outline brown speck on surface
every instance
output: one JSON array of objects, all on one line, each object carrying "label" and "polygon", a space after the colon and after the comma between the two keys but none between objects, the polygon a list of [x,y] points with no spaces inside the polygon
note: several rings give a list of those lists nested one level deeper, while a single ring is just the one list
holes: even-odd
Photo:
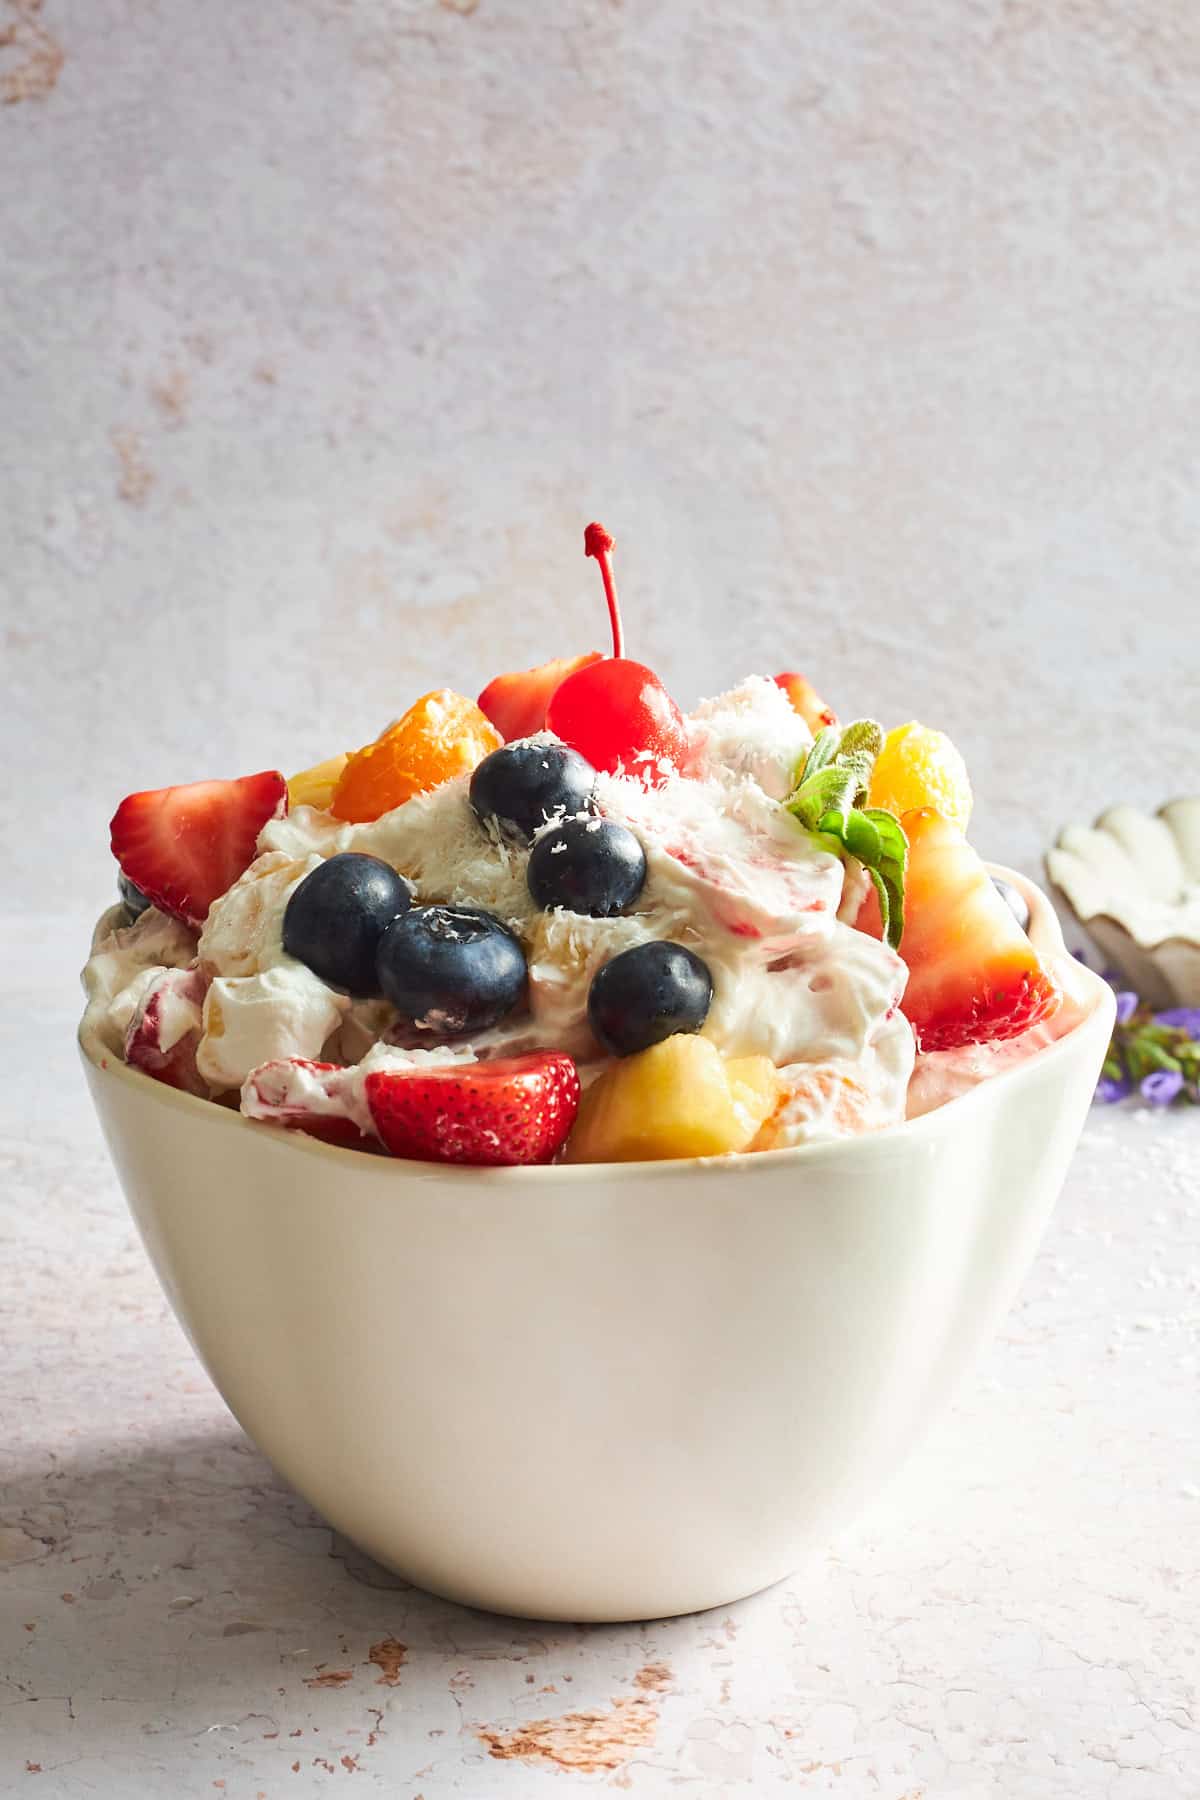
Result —
[{"label": "brown speck on surface", "polygon": [[255,364],[252,372],[255,380],[264,385],[271,386],[277,385],[278,377],[275,367],[267,361],[263,360]]},{"label": "brown speck on surface", "polygon": [[343,1754],[340,1759],[341,1766],[348,1772],[357,1772],[359,1768],[357,1757],[347,1754]]},{"label": "brown speck on surface", "polygon": [[168,422],[175,427],[186,419],[190,394],[188,378],[185,372],[177,367],[170,367],[164,379],[150,384],[150,395]]},{"label": "brown speck on surface", "polygon": [[663,1693],[669,1691],[673,1680],[673,1672],[665,1662],[648,1663],[637,1671],[633,1678],[634,1685],[646,1693]]},{"label": "brown speck on surface", "polygon": [[335,1773],[335,1768],[333,1764],[326,1759],[321,1757],[317,1757],[313,1759],[313,1767],[321,1767],[331,1774]]},{"label": "brown speck on surface", "polygon": [[55,88],[65,60],[64,52],[42,18],[44,0],[0,0],[0,104],[17,104],[25,101],[45,99]]},{"label": "brown speck on surface", "polygon": [[367,1660],[381,1671],[376,1684],[394,1686],[399,1684],[400,1670],[407,1658],[407,1646],[389,1636],[370,1646]]},{"label": "brown speck on surface", "polygon": [[111,432],[111,441],[118,461],[118,475],[117,492],[120,498],[135,506],[144,506],[156,478],[143,456],[141,443],[137,434],[128,428]]},{"label": "brown speck on surface", "polygon": [[477,10],[480,0],[439,0],[439,4],[445,9],[464,17],[470,16]]},{"label": "brown speck on surface", "polygon": [[514,1760],[581,1773],[593,1773],[617,1771],[639,1750],[654,1745],[659,1714],[646,1698],[618,1698],[609,1707],[569,1713],[560,1717],[538,1720],[505,1732],[493,1727],[477,1727],[477,1734],[495,1759]]},{"label": "brown speck on surface", "polygon": [[67,1591],[60,1595],[61,1600],[68,1604],[74,1604],[76,1601],[76,1596],[73,1592]]},{"label": "brown speck on surface", "polygon": [[24,1623],[24,1629],[28,1632],[33,1632],[36,1628],[36,1621],[29,1621]]},{"label": "brown speck on surface", "polygon": [[340,1688],[352,1679],[353,1672],[350,1668],[342,1670],[326,1670],[318,1673],[312,1677],[304,1678],[304,1684],[312,1688]]},{"label": "brown speck on surface", "polygon": [[27,1773],[38,1773],[42,1772],[42,1765],[38,1762],[26,1760],[25,1768]]},{"label": "brown speck on surface", "polygon": [[297,1773],[300,1771],[301,1765],[299,1760],[292,1762],[291,1768],[292,1772]]},{"label": "brown speck on surface", "polygon": [[448,1686],[451,1692],[455,1694],[471,1690],[474,1686],[474,1679],[469,1670],[460,1668],[454,1674],[449,1677]]},{"label": "brown speck on surface", "polygon": [[539,1694],[557,1694],[558,1689],[555,1683],[547,1683],[537,1689]]},{"label": "brown speck on surface", "polygon": [[289,1732],[289,1737],[298,1737],[303,1735],[303,1728],[297,1728]]}]

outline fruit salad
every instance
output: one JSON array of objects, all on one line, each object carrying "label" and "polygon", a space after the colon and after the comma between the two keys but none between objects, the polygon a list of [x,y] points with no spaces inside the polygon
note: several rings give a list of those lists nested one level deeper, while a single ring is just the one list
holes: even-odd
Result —
[{"label": "fruit salad", "polygon": [[620,1161],[769,1152],[885,1128],[949,1100],[1070,1028],[1077,1015],[1068,967],[1050,966],[1031,945],[1022,895],[991,877],[966,837],[973,800],[963,760],[945,735],[912,722],[886,732],[865,718],[844,725],[800,672],[752,677],[683,713],[653,670],[626,656],[609,533],[589,525],[584,547],[602,571],[613,654],[593,652],[494,678],[475,701],[446,687],[421,696],[371,741],[287,778],[275,770],[130,794],[111,821],[120,900],[100,918],[86,970],[85,1036],[147,1077],[240,1112],[266,1129],[303,1132],[349,1151],[481,1165]]}]

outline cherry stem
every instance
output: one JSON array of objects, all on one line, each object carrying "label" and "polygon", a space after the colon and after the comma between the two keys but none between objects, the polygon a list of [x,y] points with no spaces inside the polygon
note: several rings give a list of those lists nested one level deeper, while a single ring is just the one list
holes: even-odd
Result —
[{"label": "cherry stem", "polygon": [[611,623],[613,642],[613,657],[619,659],[623,657],[623,628],[612,567],[611,554],[614,547],[614,538],[600,523],[592,522],[585,529],[585,555],[596,559],[600,566]]}]

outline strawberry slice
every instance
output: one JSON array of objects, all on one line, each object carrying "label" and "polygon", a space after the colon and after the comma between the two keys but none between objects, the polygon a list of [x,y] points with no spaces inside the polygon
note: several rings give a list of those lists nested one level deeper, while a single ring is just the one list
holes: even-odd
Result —
[{"label": "strawberry slice", "polygon": [[537,1053],[481,1063],[371,1072],[365,1079],[365,1094],[375,1128],[391,1155],[423,1160],[481,1165],[541,1164],[550,1162],[565,1142],[578,1110],[581,1084],[572,1058],[560,1053]]},{"label": "strawberry slice", "polygon": [[284,816],[287,810],[287,783],[278,771],[266,771],[231,781],[207,781],[136,793],[123,800],[111,823],[111,849],[123,872],[159,909],[197,927],[202,924],[213,901],[231,886],[254,858],[258,834],[269,820]]},{"label": "strawberry slice", "polygon": [[556,690],[569,675],[602,659],[599,653],[594,652],[572,659],[556,659],[529,670],[499,675],[490,682],[479,695],[477,705],[508,742],[530,736],[545,729],[549,703]]},{"label": "strawberry slice", "polygon": [[[943,1050],[1016,1036],[1056,1011],[1062,996],[976,854],[959,830],[932,808],[907,812],[901,820],[909,845],[905,892],[905,921],[900,953],[911,971],[901,1004],[923,1051]],[[858,917],[859,928],[881,937],[878,901],[872,889]]]},{"label": "strawberry slice", "polygon": [[163,969],[147,988],[127,1030],[124,1047],[125,1063],[183,1092],[207,1098],[210,1089],[197,1070],[196,1055],[202,1028],[202,1009],[208,981],[198,968],[186,969]]},{"label": "strawberry slice", "polygon": [[814,735],[823,727],[835,727],[839,722],[836,714],[827,705],[806,677],[801,673],[790,671],[775,675],[774,681],[786,694],[793,708],[805,721]]}]

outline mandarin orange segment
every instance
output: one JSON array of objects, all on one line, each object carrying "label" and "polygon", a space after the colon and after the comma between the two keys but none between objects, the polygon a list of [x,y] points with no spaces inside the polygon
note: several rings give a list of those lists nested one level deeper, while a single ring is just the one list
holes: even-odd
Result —
[{"label": "mandarin orange segment", "polygon": [[446,688],[426,693],[378,739],[350,755],[335,788],[330,809],[339,819],[356,823],[373,821],[417,794],[431,790],[459,775],[469,774],[486,755],[504,742],[475,702]]}]

